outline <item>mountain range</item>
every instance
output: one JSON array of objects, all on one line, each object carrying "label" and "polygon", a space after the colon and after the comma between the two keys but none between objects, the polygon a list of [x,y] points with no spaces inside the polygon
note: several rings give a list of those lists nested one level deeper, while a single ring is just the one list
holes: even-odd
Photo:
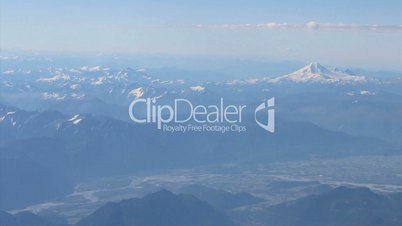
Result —
[{"label": "mountain range", "polygon": [[[145,69],[114,69],[107,67],[95,66],[48,68],[36,71],[10,70],[0,77],[1,86],[0,103],[0,157],[2,172],[14,172],[1,176],[3,199],[2,208],[16,208],[70,192],[74,183],[89,178],[127,173],[138,169],[173,168],[227,163],[244,164],[268,162],[362,155],[399,154],[401,149],[402,122],[398,113],[402,110],[402,97],[395,92],[383,91],[391,84],[355,74],[349,70],[325,67],[317,63],[312,63],[295,72],[282,76],[251,80],[197,83],[181,80],[163,80],[151,77]],[[161,132],[148,125],[133,124],[128,118],[127,109],[130,101],[140,98],[155,98],[162,103],[168,103],[175,98],[186,98],[196,103],[210,103],[221,97],[232,103],[256,106],[269,97],[276,97],[277,132],[269,135],[255,124],[252,110],[243,113],[248,117],[244,122],[249,130],[243,134],[215,134],[201,133],[173,134]],[[36,184],[33,189],[14,190],[14,186],[27,187],[31,180],[23,182],[13,180],[20,177],[35,179],[43,178],[44,182]],[[248,153],[249,143],[253,143],[253,150]],[[377,125],[376,121],[382,121],[381,126]],[[86,164],[90,158],[91,164]]]},{"label": "mountain range", "polygon": [[[402,148],[402,122],[401,118],[402,106],[401,78],[375,78],[345,69],[324,66],[318,63],[311,63],[293,72],[254,78],[220,81],[193,81],[175,77],[164,79],[153,76],[147,69],[141,68],[136,69],[95,65],[91,66],[69,65],[27,69],[15,65],[0,72],[0,209],[9,210],[25,208],[29,205],[56,200],[72,193],[81,182],[119,175],[129,175],[135,172],[218,166],[257,167],[261,164],[359,156],[400,155]],[[231,193],[198,185],[181,188],[179,196],[165,190],[142,197],[107,204],[80,221],[77,225],[171,225],[276,225],[280,226],[329,225],[373,226],[378,225],[401,225],[401,196],[377,194],[365,189],[354,189],[342,187],[332,190],[326,185],[313,185],[310,193],[325,192],[273,206],[262,199],[247,193]],[[170,103],[176,98],[185,98],[196,104],[211,104],[222,98],[228,103],[248,106],[242,122],[247,128],[246,133],[173,133],[160,131],[154,125],[132,123],[127,112],[130,102],[141,98],[152,98],[162,104]],[[8,226],[66,224],[64,222],[28,213],[11,214],[0,212],[0,224],[6,222]],[[275,96],[276,133],[269,133],[256,124],[256,107]],[[267,183],[267,189],[289,186],[282,182]],[[250,215],[233,217],[239,210]]]},{"label": "mountain range", "polygon": [[[280,120],[276,123],[280,129],[275,133],[270,135],[252,122],[248,122],[248,131],[244,134],[230,133],[226,134],[192,133],[167,133],[147,125],[137,125],[107,117],[83,114],[68,116],[56,111],[34,112],[26,111],[13,107],[1,106],[0,134],[2,137],[0,149],[1,172],[1,188],[2,208],[16,208],[70,192],[74,183],[88,179],[122,174],[147,169],[159,169],[201,166],[211,164],[255,164],[261,162],[269,162],[362,155],[395,154],[399,152],[399,147],[378,139],[350,135],[343,133],[329,131],[311,123]],[[31,188],[32,180],[43,181],[43,183],[35,183]],[[248,152],[250,142],[253,142],[253,150]],[[22,181],[15,178],[28,178]],[[22,187],[15,191],[15,186]],[[91,164],[86,164],[90,158]]]},{"label": "mountain range", "polygon": [[[234,221],[223,213],[213,208],[210,204],[191,195],[181,194],[174,194],[167,190],[163,190],[149,194],[141,198],[134,198],[106,204],[78,222],[75,226],[107,226],[111,225],[128,226],[136,225],[147,226],[159,226],[170,225],[174,226],[199,225],[253,225],[302,226],[308,225],[315,226],[331,226],[335,225],[356,226],[396,226],[402,223],[401,205],[402,197],[401,193],[387,194],[377,194],[366,188],[359,188],[337,187],[321,194],[311,195],[285,203],[256,209],[243,218]],[[0,226],[68,226],[59,220],[27,213],[21,213],[12,215],[5,212],[0,212]],[[237,199],[235,196],[223,198],[218,196],[218,199],[231,202],[230,198]]]},{"label": "mountain range", "polygon": [[[125,121],[130,121],[127,111],[130,102],[139,98],[154,98],[161,104],[170,103],[177,98],[184,98],[198,104],[208,104],[213,103],[223,98],[228,102],[255,106],[260,102],[271,97],[276,97],[280,115],[295,121],[308,121],[331,130],[356,135],[375,137],[394,143],[401,143],[399,138],[402,134],[402,124],[398,113],[401,109],[402,93],[400,87],[402,83],[401,77],[373,77],[355,73],[348,69],[342,69],[334,67],[326,67],[314,61],[296,71],[281,75],[222,81],[200,82],[184,79],[180,76],[163,79],[152,75],[152,71],[142,68],[135,69],[129,68],[116,68],[105,66],[78,66],[50,67],[38,69],[21,69],[18,63],[5,67],[0,76],[0,103],[29,111],[38,111],[55,110],[67,115],[90,114],[106,116]],[[375,125],[375,121],[384,121],[383,126]]]}]

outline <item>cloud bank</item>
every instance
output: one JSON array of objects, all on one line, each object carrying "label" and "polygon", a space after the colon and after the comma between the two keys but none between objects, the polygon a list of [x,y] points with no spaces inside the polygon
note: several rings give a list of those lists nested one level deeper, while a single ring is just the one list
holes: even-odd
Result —
[{"label": "cloud bank", "polygon": [[319,23],[315,21],[311,21],[304,24],[297,24],[279,23],[273,22],[257,24],[229,24],[207,25],[196,25],[197,28],[227,29],[276,29],[281,30],[279,29],[286,30],[317,30],[340,31],[402,31],[402,25],[380,25],[374,24],[370,25],[348,24]]}]

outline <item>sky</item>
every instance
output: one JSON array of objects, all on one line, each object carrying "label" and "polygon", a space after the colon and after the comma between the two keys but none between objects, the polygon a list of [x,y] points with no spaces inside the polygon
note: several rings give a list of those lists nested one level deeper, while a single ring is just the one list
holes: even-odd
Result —
[{"label": "sky", "polygon": [[201,1],[177,0],[70,0],[66,1],[58,0],[1,0],[0,49],[13,49],[43,51],[78,52],[94,52],[190,56],[220,56],[281,61],[295,60],[308,62],[316,61],[334,65],[361,67],[372,69],[402,71],[402,0],[369,1],[365,0],[346,1],[286,0],[279,1],[231,0],[205,0]]}]

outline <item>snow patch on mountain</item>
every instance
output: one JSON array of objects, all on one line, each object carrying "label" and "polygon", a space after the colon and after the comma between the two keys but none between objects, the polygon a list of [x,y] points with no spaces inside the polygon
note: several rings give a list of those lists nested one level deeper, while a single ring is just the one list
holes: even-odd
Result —
[{"label": "snow patch on mountain", "polygon": [[347,95],[352,96],[358,95],[367,96],[373,96],[377,95],[377,92],[373,91],[366,90],[363,90],[359,91],[352,91],[347,93]]},{"label": "snow patch on mountain", "polygon": [[137,69],[136,72],[141,72],[139,73],[143,72],[146,72],[146,69],[144,68],[139,68],[141,69]]},{"label": "snow patch on mountain", "polygon": [[15,112],[7,112],[4,116],[0,117],[0,121],[3,121],[7,116],[15,114]]},{"label": "snow patch on mountain", "polygon": [[60,100],[66,99],[64,98],[67,96],[63,95],[60,94],[55,92],[48,93],[50,92],[46,92],[42,93],[42,95],[43,99],[47,100],[51,99]]},{"label": "snow patch on mountain", "polygon": [[98,78],[90,84],[94,85],[102,85],[106,79],[106,77],[98,77]]},{"label": "snow patch on mountain", "polygon": [[91,67],[85,66],[81,66],[83,67],[78,68],[82,71],[94,72],[101,71],[102,67],[101,69],[101,66],[95,66]]},{"label": "snow patch on mountain", "polygon": [[135,98],[139,98],[143,96],[144,94],[144,89],[141,87],[134,89],[129,92],[129,95],[135,97]]},{"label": "snow patch on mountain", "polygon": [[75,99],[79,100],[83,99],[86,95],[82,93],[80,94],[75,93],[71,93],[71,97]]},{"label": "snow patch on mountain", "polygon": [[360,93],[360,95],[367,95],[372,96],[378,94],[376,92],[365,90],[361,90]]},{"label": "snow patch on mountain", "polygon": [[200,85],[196,85],[198,86],[193,86],[189,88],[193,91],[200,92],[205,90],[205,87]]},{"label": "snow patch on mountain", "polygon": [[74,90],[79,88],[80,86],[80,84],[79,84],[75,83],[77,84],[73,84],[70,86],[71,87],[69,88]]},{"label": "snow patch on mountain", "polygon": [[52,82],[60,80],[70,80],[71,78],[70,76],[63,73],[58,73],[52,77],[48,77],[40,78],[36,81],[45,82]]},{"label": "snow patch on mountain", "polygon": [[78,124],[82,121],[82,117],[81,119],[79,114],[77,114],[75,115],[70,119],[67,121],[69,121],[76,125],[77,124]]},{"label": "snow patch on mountain", "polygon": [[11,75],[15,74],[15,70],[14,70],[10,69],[12,70],[7,70],[2,73],[5,75]]}]

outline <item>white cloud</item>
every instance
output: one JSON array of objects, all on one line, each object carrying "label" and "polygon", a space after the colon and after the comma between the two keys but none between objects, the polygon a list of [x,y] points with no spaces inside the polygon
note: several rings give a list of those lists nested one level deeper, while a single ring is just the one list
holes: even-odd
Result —
[{"label": "white cloud", "polygon": [[311,21],[307,23],[306,22],[306,27],[310,29],[315,29],[319,28],[320,25],[316,22],[315,21]]},{"label": "white cloud", "polygon": [[346,31],[402,31],[402,25],[380,25],[374,24],[370,25],[348,24],[321,23],[314,21],[310,21],[304,24],[298,24],[280,23],[272,22],[257,24],[231,24],[199,25],[195,26],[198,28],[204,28],[227,29],[283,29],[320,30]]}]

